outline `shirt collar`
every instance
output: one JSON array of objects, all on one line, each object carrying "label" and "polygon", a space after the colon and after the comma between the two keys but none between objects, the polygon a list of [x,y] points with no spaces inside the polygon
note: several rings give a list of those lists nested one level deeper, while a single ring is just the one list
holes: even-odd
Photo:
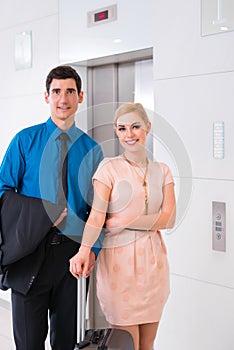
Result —
[{"label": "shirt collar", "polygon": [[[53,121],[51,117],[47,120],[46,125],[47,129],[50,136],[52,138],[55,140],[56,140],[60,133],[64,131],[60,130]],[[66,130],[67,135],[68,135],[71,142],[73,142],[77,140],[83,133],[83,131],[76,127],[75,122],[70,129]]]}]

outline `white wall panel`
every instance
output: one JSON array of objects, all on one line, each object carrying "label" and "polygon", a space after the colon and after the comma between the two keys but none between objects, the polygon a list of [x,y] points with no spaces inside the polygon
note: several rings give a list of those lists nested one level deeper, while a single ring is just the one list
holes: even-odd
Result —
[{"label": "white wall panel", "polygon": [[[191,199],[186,216],[182,222],[169,234],[164,233],[165,242],[168,248],[168,256],[171,272],[178,275],[185,276],[234,289],[234,238],[233,234],[234,218],[232,214],[234,210],[233,196],[234,190],[234,181],[224,181],[218,180],[214,181],[193,179],[193,190]],[[212,250],[212,201],[226,202],[226,252],[219,252]]]},{"label": "white wall panel", "polygon": [[165,308],[163,316],[159,327],[157,339],[154,348],[158,350],[178,350],[182,349],[191,350],[218,350],[222,349],[229,350],[233,350],[233,335],[234,313],[234,306],[233,302],[234,296],[234,290],[198,281],[177,276],[171,275],[171,294]]},{"label": "white wall panel", "polygon": [[[0,159],[1,159],[10,141],[16,132],[30,125],[42,122],[49,117],[49,110],[47,105],[44,100],[45,83],[46,77],[50,69],[59,64],[58,53],[58,15],[50,15],[51,7],[55,7],[53,0],[48,3],[48,16],[25,23],[17,25],[6,30],[0,31],[0,42],[2,47],[4,47],[4,55],[1,55],[0,78],[0,97],[2,121],[2,131],[0,147]],[[24,30],[32,30],[32,68],[19,70],[15,69],[14,55],[15,35]],[[37,15],[37,6],[33,10],[31,5],[26,12]],[[0,17],[4,17],[2,13]]]},{"label": "white wall panel", "polygon": [[[3,106],[2,111],[3,115],[7,115],[7,118],[3,118],[2,123],[2,129],[0,147],[0,162],[5,152],[8,145],[12,138],[17,132],[26,127],[46,121],[50,115],[49,108],[44,99],[44,95],[42,91],[41,93],[37,94],[17,96],[6,98],[0,100]],[[11,107],[9,112],[9,106]]]},{"label": "white wall panel", "polygon": [[[177,79],[168,79],[155,81],[155,91],[156,107],[157,113],[169,122],[184,143],[191,161],[194,177],[234,179],[234,168],[233,164],[234,154],[233,140],[234,120],[233,116],[234,114],[233,93],[234,89],[234,72],[226,73],[188,77]],[[213,122],[224,121],[225,125],[225,155],[224,159],[217,159],[213,158]]]},{"label": "white wall panel", "polygon": [[[9,29],[9,30],[0,32],[0,40],[1,44],[4,48],[4,56],[0,58],[2,67],[0,72],[2,81],[0,86],[1,98],[17,96],[31,95],[35,93],[42,92],[45,90],[45,81],[47,73],[54,65],[58,64],[58,21],[57,16],[50,16],[45,18]],[[15,41],[15,35],[20,32],[25,30],[32,30],[32,68],[19,70],[17,71],[15,67],[14,57]],[[30,97],[27,102],[30,103]]]},{"label": "white wall panel", "polygon": [[[75,0],[59,0],[60,12],[60,58],[62,62],[75,62],[93,58],[100,57],[145,48],[152,47],[153,29],[153,21],[152,10],[154,1],[150,0],[141,1],[137,0],[133,2],[122,0],[107,0],[97,1],[93,0],[89,1]],[[117,20],[112,22],[99,24],[92,27],[87,27],[87,13],[113,4],[117,4]],[[116,39],[120,39],[123,41],[119,43],[112,42]]]},{"label": "white wall panel", "polygon": [[0,26],[0,30],[7,28],[14,27],[21,24],[28,22],[32,22],[35,20],[56,14],[58,15],[58,0],[41,1],[35,0],[22,0],[18,1],[14,0],[10,0],[8,1],[1,1],[1,10],[0,19],[1,17]]},{"label": "white wall panel", "polygon": [[234,38],[234,32],[224,32],[218,35],[214,35],[201,37],[201,0],[186,0],[170,1],[158,0],[155,4],[154,18],[155,48],[155,56],[157,60],[155,67],[155,75],[157,79],[191,75],[195,75],[207,73],[229,71],[234,69],[234,52],[233,48]]}]

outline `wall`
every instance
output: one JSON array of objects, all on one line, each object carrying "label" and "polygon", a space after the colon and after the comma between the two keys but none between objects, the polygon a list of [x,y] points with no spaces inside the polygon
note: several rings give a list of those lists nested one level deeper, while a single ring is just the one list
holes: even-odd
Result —
[{"label": "wall", "polygon": [[[1,120],[2,128],[0,148],[0,159],[1,159],[9,142],[16,131],[26,126],[43,121],[48,115],[48,108],[44,101],[45,79],[48,72],[53,66],[59,64],[58,47],[58,0],[51,0],[43,2],[25,0],[17,1],[12,0],[2,2],[0,16],[0,38],[1,48],[0,65],[0,86]],[[15,36],[23,31],[32,31],[32,40],[33,58],[32,69],[15,70],[14,54],[15,44]]]},{"label": "wall", "polygon": [[[76,62],[115,54],[145,48],[152,47],[153,29],[153,19],[152,14],[153,0],[144,0],[144,7],[141,0],[135,0],[134,2],[122,0],[103,0],[99,1],[93,0],[86,1],[78,0],[59,0],[60,15],[59,19],[60,27],[60,58],[62,62]],[[98,24],[92,27],[87,27],[87,16],[88,12],[100,9],[117,3],[117,21],[113,21],[105,24]],[[115,42],[116,39],[120,39],[122,42]]]},{"label": "wall", "polygon": [[[233,165],[234,151],[233,135],[234,125],[234,107],[233,102],[234,80],[234,52],[233,48],[234,32],[227,32],[215,35],[201,37],[201,2],[197,0],[159,1],[155,5],[154,51],[155,55],[154,78],[156,112],[170,123],[183,142],[190,158],[192,169],[192,182],[191,199],[184,219],[171,234],[165,235],[171,269],[171,294],[160,326],[157,342],[157,350],[178,349],[182,350],[233,349],[234,297],[234,239],[232,233],[234,225],[234,218],[232,214],[234,210],[233,192],[234,188],[234,169]],[[227,252],[217,252],[212,250],[212,201],[226,202],[227,236]],[[225,159],[213,159],[213,124],[217,121],[225,121]],[[184,174],[180,174],[175,178],[178,185]]]}]

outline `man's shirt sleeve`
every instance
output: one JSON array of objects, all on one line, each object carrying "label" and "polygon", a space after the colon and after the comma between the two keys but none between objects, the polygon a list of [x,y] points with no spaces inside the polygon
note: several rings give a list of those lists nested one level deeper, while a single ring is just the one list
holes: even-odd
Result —
[{"label": "man's shirt sleeve", "polygon": [[14,190],[12,191],[18,190],[22,178],[24,173],[25,163],[23,156],[22,147],[18,133],[13,139],[9,145],[7,150],[4,156],[0,169],[0,197],[6,190]]}]

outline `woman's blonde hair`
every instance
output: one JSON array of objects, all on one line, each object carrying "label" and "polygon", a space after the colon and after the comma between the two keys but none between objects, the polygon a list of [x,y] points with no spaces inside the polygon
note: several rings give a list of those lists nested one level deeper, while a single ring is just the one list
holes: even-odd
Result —
[{"label": "woman's blonde hair", "polygon": [[142,104],[140,103],[127,102],[119,106],[115,113],[114,118],[114,125],[117,126],[117,122],[120,116],[132,112],[136,112],[142,119],[145,123],[146,125],[151,122],[150,121],[146,112]]}]

